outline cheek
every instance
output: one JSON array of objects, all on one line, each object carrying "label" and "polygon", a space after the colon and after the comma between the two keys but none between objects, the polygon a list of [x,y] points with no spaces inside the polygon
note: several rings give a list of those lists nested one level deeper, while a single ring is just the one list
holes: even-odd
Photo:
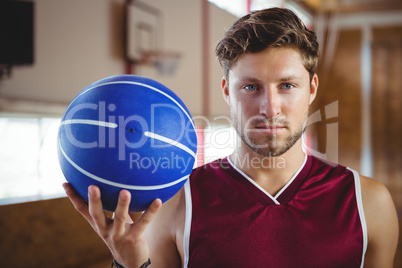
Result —
[{"label": "cheek", "polygon": [[243,100],[239,102],[238,102],[236,108],[240,117],[245,118],[249,118],[254,116],[258,116],[260,114],[259,110],[259,106],[257,102],[255,101],[251,101]]},{"label": "cheek", "polygon": [[282,106],[282,111],[286,117],[290,120],[303,121],[305,120],[308,114],[309,104],[309,98],[304,96],[298,96],[300,97],[290,99],[284,102]]},{"label": "cheek", "polygon": [[234,94],[230,95],[230,104],[231,110],[236,111],[240,112],[238,113],[244,113],[242,112],[249,111],[254,105],[255,107],[255,103],[252,103],[254,102],[250,100],[241,96],[241,94]]}]

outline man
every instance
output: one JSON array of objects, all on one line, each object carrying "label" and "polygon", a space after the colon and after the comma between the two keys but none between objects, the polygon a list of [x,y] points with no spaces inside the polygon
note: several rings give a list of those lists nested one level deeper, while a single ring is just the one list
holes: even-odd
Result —
[{"label": "man", "polygon": [[292,11],[275,8],[255,12],[240,19],[229,29],[215,50],[225,72],[222,82],[223,96],[230,106],[232,120],[240,141],[231,156],[195,169],[185,187],[162,207],[160,199],[155,200],[139,219],[130,222],[128,211],[130,196],[128,191],[121,191],[117,208],[113,219],[106,217],[102,210],[99,189],[92,185],[89,189],[89,206],[78,196],[69,184],[65,184],[66,191],[75,207],[88,221],[109,247],[115,259],[116,266],[134,268],[148,266],[150,258],[154,267],[364,267],[392,267],[398,236],[398,222],[392,199],[384,186],[372,179],[364,177],[349,169],[338,165],[326,163],[304,153],[301,137],[305,129],[309,106],[317,94],[318,78],[315,73],[318,57],[318,45],[315,34],[307,29]]}]

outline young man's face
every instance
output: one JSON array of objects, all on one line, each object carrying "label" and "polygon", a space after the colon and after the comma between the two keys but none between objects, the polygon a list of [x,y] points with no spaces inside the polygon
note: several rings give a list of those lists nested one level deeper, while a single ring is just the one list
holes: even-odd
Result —
[{"label": "young man's face", "polygon": [[230,106],[233,124],[244,145],[248,146],[251,150],[265,157],[282,155],[298,141],[305,129],[309,106],[315,97],[318,85],[318,77],[315,75],[310,83],[309,73],[303,65],[298,51],[290,48],[270,48],[260,53],[248,53],[239,58],[230,71],[228,81],[223,77],[222,86],[224,97]]}]

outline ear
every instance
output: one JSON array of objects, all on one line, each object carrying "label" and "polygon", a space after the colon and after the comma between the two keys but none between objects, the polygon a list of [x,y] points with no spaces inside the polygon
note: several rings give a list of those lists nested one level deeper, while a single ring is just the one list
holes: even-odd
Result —
[{"label": "ear", "polygon": [[314,100],[316,98],[318,87],[319,82],[317,74],[314,74],[313,78],[312,79],[310,87],[310,92],[309,103],[311,106],[311,104]]},{"label": "ear", "polygon": [[221,82],[221,87],[223,96],[226,102],[230,105],[229,87],[229,83],[227,79],[223,75]]}]

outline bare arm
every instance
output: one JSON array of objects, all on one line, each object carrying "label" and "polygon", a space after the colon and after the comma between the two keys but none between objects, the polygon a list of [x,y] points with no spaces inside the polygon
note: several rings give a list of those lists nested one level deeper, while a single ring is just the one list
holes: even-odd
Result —
[{"label": "bare arm", "polygon": [[398,240],[398,235],[399,231],[398,220],[395,207],[393,201],[389,192],[385,186],[374,180],[366,177],[361,176],[363,206],[367,223],[368,235],[368,247],[365,260],[365,267],[392,268]]},{"label": "bare arm", "polygon": [[182,267],[184,258],[183,249],[183,240],[185,216],[185,210],[184,189],[181,189],[176,195],[164,204],[148,228],[144,231],[144,236],[148,242],[149,249],[153,267],[177,268]]},{"label": "bare arm", "polygon": [[[150,254],[150,248],[144,235],[145,229],[155,229],[148,231],[155,234],[152,238],[157,240],[161,249],[165,254],[169,254],[171,245],[166,238],[166,234],[159,224],[150,224],[154,219],[162,205],[161,200],[156,199],[144,213],[137,220],[134,215],[129,214],[128,209],[131,198],[130,193],[124,189],[120,192],[118,204],[113,219],[107,217],[102,208],[99,188],[95,186],[89,186],[89,200],[88,205],[75,191],[69,183],[62,184],[68,196],[76,209],[90,224],[95,231],[103,240],[109,248],[115,259],[122,265],[127,268],[137,268],[147,261],[150,255],[162,260],[167,259],[162,255]],[[154,264],[160,262],[152,259],[152,267],[162,267]],[[174,267],[167,261],[163,267]],[[151,240],[151,245],[155,244]]]}]

